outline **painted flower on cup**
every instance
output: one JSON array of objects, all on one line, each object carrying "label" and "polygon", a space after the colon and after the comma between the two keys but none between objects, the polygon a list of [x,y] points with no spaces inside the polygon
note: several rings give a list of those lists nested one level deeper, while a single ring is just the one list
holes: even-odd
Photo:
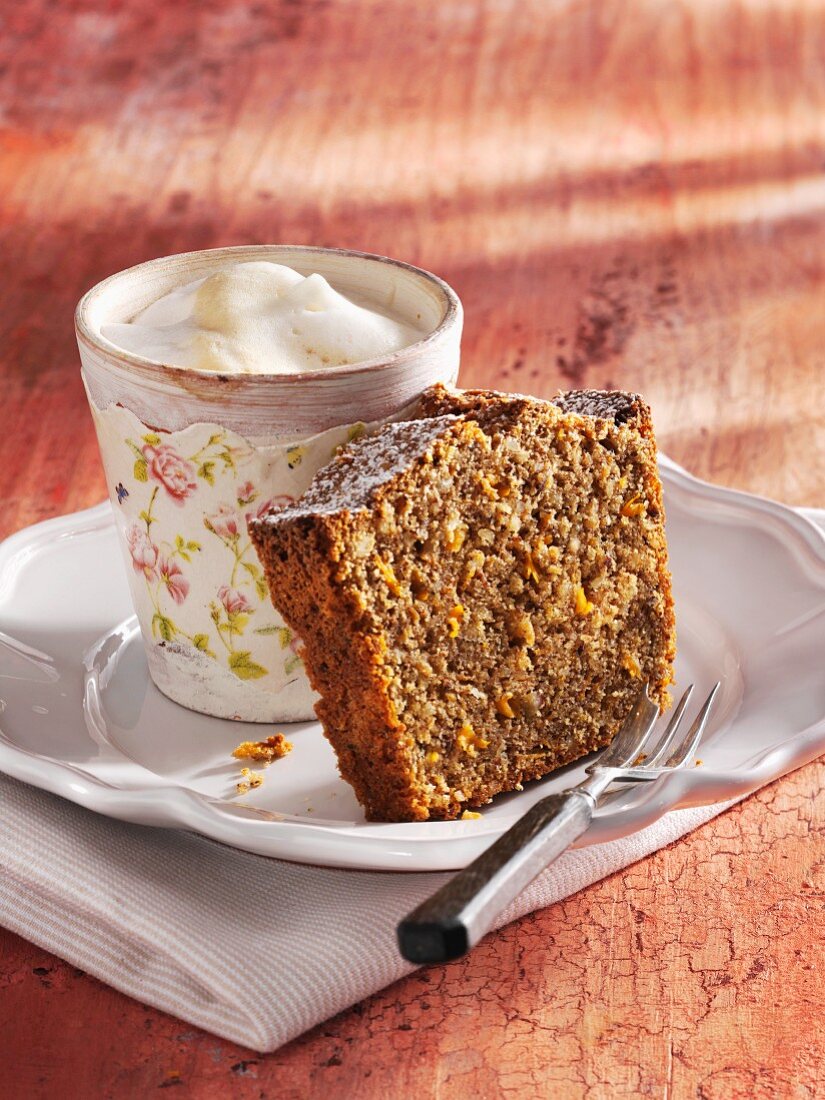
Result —
[{"label": "painted flower on cup", "polygon": [[195,479],[195,467],[178,453],[171,445],[146,443],[141,449],[146,463],[148,475],[160,483],[176,504],[182,505],[185,499],[198,488]]},{"label": "painted flower on cup", "polygon": [[251,481],[247,480],[237,487],[237,502],[239,506],[247,505],[253,502],[259,495]]},{"label": "painted flower on cup", "polygon": [[219,589],[217,594],[228,615],[250,612],[254,610],[254,606],[247,597],[241,590],[223,584]]},{"label": "painted flower on cup", "polygon": [[155,568],[158,558],[158,549],[151,541],[146,530],[137,523],[132,523],[126,533],[127,542],[135,571],[139,573],[143,573],[147,580],[152,579],[155,575]]},{"label": "painted flower on cup", "polygon": [[267,499],[255,509],[249,510],[245,513],[244,518],[247,524],[253,519],[261,519],[271,511],[280,509],[294,503],[295,499],[292,495],[284,494],[275,497]]},{"label": "painted flower on cup", "polygon": [[[248,524],[251,520],[261,518],[273,509],[281,508],[294,502],[295,498],[289,495],[282,495],[264,500],[256,507],[250,508],[241,514],[231,505],[222,501],[214,512],[204,517],[204,526],[220,538],[229,542],[236,542],[240,535],[245,532]],[[240,488],[245,491],[238,494],[238,505],[242,506],[253,502],[260,494],[251,490],[250,482]]]},{"label": "painted flower on cup", "polygon": [[[269,669],[259,661],[267,636],[276,636],[280,648],[283,672],[292,677],[302,664],[301,645],[297,637],[273,615],[267,583],[247,530],[248,522],[293,503],[296,497],[285,493],[271,498],[263,495],[245,469],[256,452],[223,430],[191,442],[191,450],[164,441],[164,436],[150,429],[143,435],[123,438],[132,455],[133,491],[117,498],[137,512],[139,520],[126,529],[126,539],[134,570],[143,577],[151,611],[150,635],[160,643],[183,643],[225,666],[241,680],[255,680],[269,675]],[[197,521],[223,546],[224,580],[208,604],[207,616],[201,619],[202,581],[199,572],[187,576],[185,569],[203,549],[186,525]],[[163,501],[180,507],[194,495],[180,519],[171,524]],[[299,463],[304,454],[295,454],[291,456]],[[178,614],[177,609],[186,602],[186,609]]]},{"label": "painted flower on cup", "polygon": [[184,575],[179,563],[169,555],[161,555],[158,564],[158,574],[161,581],[177,605],[183,604],[189,592],[190,584]]},{"label": "painted flower on cup", "polygon": [[204,525],[221,538],[231,540],[237,538],[240,529],[238,516],[236,511],[230,504],[220,503],[214,513],[204,517]]}]

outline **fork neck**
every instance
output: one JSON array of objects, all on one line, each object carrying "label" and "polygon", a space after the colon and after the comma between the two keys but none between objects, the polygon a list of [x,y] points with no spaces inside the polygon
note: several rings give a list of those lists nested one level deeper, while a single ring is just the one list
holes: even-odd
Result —
[{"label": "fork neck", "polygon": [[577,786],[576,790],[586,795],[592,802],[595,808],[596,803],[600,796],[604,793],[615,777],[613,769],[595,769],[583,783]]}]

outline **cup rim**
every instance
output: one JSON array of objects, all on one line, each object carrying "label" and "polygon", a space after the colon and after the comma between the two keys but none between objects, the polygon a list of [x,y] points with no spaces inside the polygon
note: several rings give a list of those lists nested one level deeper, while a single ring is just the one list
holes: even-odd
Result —
[{"label": "cup rim", "polygon": [[[387,256],[350,249],[288,244],[256,244],[252,245],[235,245],[177,253],[157,257],[114,273],[91,287],[80,299],[75,311],[75,327],[78,340],[124,365],[138,368],[148,376],[162,377],[169,381],[186,377],[220,382],[245,380],[251,382],[276,381],[280,384],[299,385],[311,382],[373,373],[417,357],[431,345],[436,343],[461,319],[463,312],[459,297],[446,281],[428,270]],[[271,254],[281,252],[300,252],[308,254],[349,256],[395,267],[415,276],[435,287],[442,297],[445,305],[444,314],[437,326],[424,337],[394,352],[353,363],[293,373],[273,371],[246,373],[224,372],[177,366],[152,360],[120,348],[94,330],[87,318],[91,307],[113,284],[128,275],[155,267],[169,260],[185,260],[196,257],[223,255],[229,258],[250,253]]]}]

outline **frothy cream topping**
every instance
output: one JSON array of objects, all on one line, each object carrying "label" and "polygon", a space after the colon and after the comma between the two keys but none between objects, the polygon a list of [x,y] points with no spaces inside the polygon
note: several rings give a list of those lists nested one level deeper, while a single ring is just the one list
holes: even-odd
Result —
[{"label": "frothy cream topping", "polygon": [[235,374],[296,373],[352,364],[395,352],[421,339],[425,332],[377,311],[357,304],[334,289],[320,274],[302,275],[288,267],[263,260],[234,264],[168,292],[129,322],[101,325],[101,335],[119,348],[166,365]]}]

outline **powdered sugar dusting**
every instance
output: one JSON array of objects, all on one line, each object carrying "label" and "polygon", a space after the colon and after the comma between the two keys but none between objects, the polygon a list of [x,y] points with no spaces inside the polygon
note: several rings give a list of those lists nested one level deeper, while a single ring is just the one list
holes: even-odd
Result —
[{"label": "powdered sugar dusting", "polygon": [[[630,419],[641,400],[637,395],[616,391],[563,391],[550,401],[517,394],[492,391],[463,391],[435,385],[422,395],[418,418],[388,424],[376,435],[358,440],[347,446],[340,455],[318,473],[305,493],[297,502],[264,518],[261,523],[276,524],[314,515],[356,511],[369,507],[372,493],[403,470],[452,424],[467,417],[475,419],[474,403],[481,398],[487,405],[490,413],[524,404],[558,408],[562,413],[594,418],[612,419],[620,425]],[[447,414],[445,407],[455,410]]]},{"label": "powdered sugar dusting", "polygon": [[278,524],[313,515],[358,511],[368,507],[374,491],[389,481],[427,451],[428,447],[452,424],[460,420],[459,416],[446,415],[433,418],[411,420],[388,424],[376,434],[351,443],[331,462],[318,472],[307,490],[299,500],[283,509],[269,514],[258,522],[262,524]]}]

